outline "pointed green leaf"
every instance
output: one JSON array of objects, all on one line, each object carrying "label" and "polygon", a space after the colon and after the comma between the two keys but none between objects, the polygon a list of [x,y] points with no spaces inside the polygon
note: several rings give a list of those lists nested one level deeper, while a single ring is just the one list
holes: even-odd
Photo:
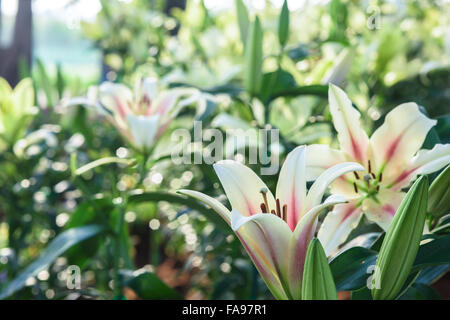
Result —
[{"label": "pointed green leaf", "polygon": [[238,21],[239,28],[241,40],[245,48],[247,42],[248,30],[250,22],[249,21],[249,16],[248,11],[245,5],[242,0],[236,0],[235,4],[236,4],[237,17]]},{"label": "pointed green leaf", "polygon": [[104,226],[94,225],[88,225],[83,227],[73,228],[65,231],[52,240],[48,247],[43,252],[40,257],[23,270],[16,278],[7,284],[0,294],[0,300],[10,296],[25,286],[25,284],[28,278],[33,277],[50,266],[56,258],[63,254],[67,250],[76,244],[81,242],[98,234],[104,230]]}]

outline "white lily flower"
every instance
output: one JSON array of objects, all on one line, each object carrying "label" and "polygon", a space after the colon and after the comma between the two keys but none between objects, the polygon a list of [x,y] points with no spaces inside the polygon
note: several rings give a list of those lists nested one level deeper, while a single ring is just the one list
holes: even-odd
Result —
[{"label": "white lily flower", "polygon": [[289,153],[281,169],[276,190],[276,198],[262,180],[249,168],[238,162],[230,160],[221,161],[213,166],[221,182],[232,208],[231,212],[217,200],[199,192],[188,190],[180,190],[180,193],[196,198],[210,206],[230,225],[245,248],[270,290],[277,299],[300,299],[304,262],[307,248],[315,233],[319,213],[325,208],[347,201],[344,197],[335,195],[328,198],[322,204],[322,199],[328,185],[341,175],[353,171],[364,170],[362,166],[356,163],[342,163],[332,167],[322,173],[314,183],[308,193],[306,187],[306,148],[302,145]]},{"label": "white lily flower", "polygon": [[351,102],[343,90],[336,86],[330,85],[329,94],[330,111],[332,115],[334,126],[338,134],[340,150],[333,149],[326,145],[308,145],[308,156],[307,160],[308,174],[308,180],[312,180],[328,168],[343,161],[355,161],[365,166],[365,172],[361,174],[348,174],[335,181],[331,187],[332,193],[344,195],[350,200],[347,204],[337,205],[334,209],[326,218],[318,235],[328,255],[337,249],[339,245],[345,241],[353,228],[357,225],[363,214],[370,220],[376,223],[386,231],[400,203],[406,194],[400,190],[411,185],[418,175],[431,173],[441,169],[450,163],[450,145],[437,144],[432,150],[420,150],[428,132],[436,123],[420,112],[416,103],[405,103],[398,106],[386,115],[385,122],[369,138],[360,123],[360,113],[353,107]]}]

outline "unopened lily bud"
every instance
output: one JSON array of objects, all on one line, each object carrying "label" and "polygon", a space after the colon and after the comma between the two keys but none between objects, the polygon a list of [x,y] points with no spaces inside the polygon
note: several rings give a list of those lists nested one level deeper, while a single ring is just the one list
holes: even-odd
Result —
[{"label": "unopened lily bud", "polygon": [[315,238],[311,242],[308,247],[305,260],[305,265],[303,274],[302,293],[302,300],[337,300],[337,292],[331,271],[323,248],[319,240]]},{"label": "unopened lily bud", "polygon": [[450,166],[446,166],[448,167],[434,180],[429,189],[428,207],[428,211],[434,218],[439,218],[450,211]]},{"label": "unopened lily bud", "polygon": [[374,277],[378,280],[378,285],[372,289],[372,295],[375,300],[385,300],[394,299],[400,291],[409,275],[418,251],[425,222],[427,209],[428,189],[428,180],[427,176],[423,176],[415,182],[401,203],[389,227],[382,245],[376,264]]}]

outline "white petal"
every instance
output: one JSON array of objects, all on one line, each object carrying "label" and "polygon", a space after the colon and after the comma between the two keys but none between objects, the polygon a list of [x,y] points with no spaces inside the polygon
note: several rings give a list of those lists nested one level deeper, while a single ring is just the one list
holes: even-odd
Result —
[{"label": "white petal", "polygon": [[363,212],[364,212],[368,219],[378,224],[382,228],[386,231],[388,228],[401,202],[406,195],[404,192],[400,192],[388,189],[381,189],[378,193],[377,198],[378,202],[370,198],[364,200],[362,207]]},{"label": "white petal", "polygon": [[134,144],[139,148],[150,149],[154,141],[155,135],[158,129],[159,119],[159,115],[151,116],[136,116],[128,113],[127,118],[127,123],[131,131],[133,139]]},{"label": "white petal", "polygon": [[361,207],[356,207],[358,200],[354,200],[346,204],[337,204],[334,208],[325,218],[318,232],[318,237],[323,246],[327,256],[330,256],[347,238],[350,233],[357,225],[362,216],[362,211]]},{"label": "white petal", "polygon": [[303,146],[299,146],[287,155],[286,159],[280,171],[276,192],[276,196],[280,201],[280,206],[282,210],[283,205],[287,205],[287,212],[286,219],[291,230],[294,230],[305,205],[306,189],[306,148]]},{"label": "white petal", "polygon": [[308,210],[313,207],[317,205],[321,202],[323,196],[328,186],[336,179],[346,173],[354,171],[360,171],[364,170],[364,167],[357,163],[353,162],[344,162],[336,165],[328,169],[320,175],[318,179],[314,182],[309,191],[307,195],[306,200]]},{"label": "white petal", "polygon": [[352,103],[343,90],[334,85],[330,84],[329,91],[329,97],[330,109],[333,119],[334,126],[338,134],[338,139],[342,150],[352,157],[352,159],[365,164],[366,161],[367,149],[369,142],[368,136],[361,126],[360,119],[360,114],[352,105]]},{"label": "white petal", "polygon": [[286,223],[278,217],[272,214],[256,214],[250,217],[241,215],[238,211],[233,210],[231,214],[232,226],[251,258],[263,278],[273,293],[285,299],[289,297],[289,282],[287,278],[289,252],[287,250],[292,234]]},{"label": "white petal", "polygon": [[178,191],[178,193],[186,195],[195,198],[209,206],[217,213],[231,226],[231,214],[229,210],[221,203],[217,200],[209,196],[197,191],[183,189]]},{"label": "white petal", "polygon": [[409,185],[418,175],[423,174],[427,174],[435,172],[441,169],[450,163],[450,144],[442,145],[444,144],[437,144],[430,150],[420,150],[412,159],[407,167],[403,170],[401,172],[391,184],[394,189],[398,190]]},{"label": "white petal", "polygon": [[339,163],[347,161],[346,157],[344,152],[331,148],[327,145],[317,144],[307,145],[306,162],[306,177],[307,181],[312,181],[316,179],[327,169]]},{"label": "white petal", "polygon": [[378,128],[370,138],[370,157],[373,161],[372,166],[376,173],[383,169],[383,181],[388,184],[394,181],[407,165],[422,145],[428,132],[437,122],[428,118],[420,112],[416,103],[406,103],[398,106],[387,114],[384,124]]},{"label": "white petal", "polygon": [[260,190],[265,189],[267,196],[269,208],[267,209],[275,209],[275,201],[272,194],[265,184],[251,169],[236,161],[229,160],[218,161],[214,166],[216,173],[220,180],[233,209],[237,210],[244,215],[249,216],[261,212],[260,205],[264,201]]}]

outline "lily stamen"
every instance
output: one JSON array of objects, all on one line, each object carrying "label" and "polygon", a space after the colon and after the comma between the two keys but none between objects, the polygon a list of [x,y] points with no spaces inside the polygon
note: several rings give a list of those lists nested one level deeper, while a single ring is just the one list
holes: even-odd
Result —
[{"label": "lily stamen", "polygon": [[268,190],[268,189],[264,187],[260,189],[260,192],[262,195],[264,201],[263,205],[264,204],[267,211],[264,211],[268,213],[270,209],[269,205],[268,204],[267,196]]},{"label": "lily stamen", "polygon": [[282,216],[281,208],[279,199],[277,197],[276,202],[276,208],[277,216],[281,218]]},{"label": "lily stamen", "polygon": [[282,220],[287,221],[287,205],[285,205],[287,204],[283,205]]},{"label": "lily stamen", "polygon": [[382,180],[382,176],[383,177],[382,173],[380,173],[379,177],[379,181],[381,184]]},{"label": "lily stamen", "polygon": [[266,206],[263,202],[262,204],[261,202],[260,207],[262,211],[262,213],[268,213]]},{"label": "lily stamen", "polygon": [[355,193],[358,193],[358,189],[356,183],[353,183],[353,185]]},{"label": "lily stamen", "polygon": [[354,174],[356,179],[359,180],[360,178],[358,174],[356,173],[358,172],[353,171]]},{"label": "lily stamen", "polygon": [[372,161],[368,160],[368,171],[371,175],[372,174],[371,167],[371,162]]}]

